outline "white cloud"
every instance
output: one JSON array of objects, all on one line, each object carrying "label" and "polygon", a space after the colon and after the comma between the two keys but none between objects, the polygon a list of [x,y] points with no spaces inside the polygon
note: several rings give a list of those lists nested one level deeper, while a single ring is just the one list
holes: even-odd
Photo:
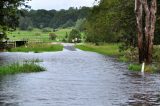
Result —
[{"label": "white cloud", "polygon": [[94,1],[96,0],[34,0],[30,1],[28,5],[30,5],[32,9],[45,9],[49,10],[54,9],[58,10],[63,9],[68,9],[70,7],[76,7],[85,6],[92,7],[94,5]]}]

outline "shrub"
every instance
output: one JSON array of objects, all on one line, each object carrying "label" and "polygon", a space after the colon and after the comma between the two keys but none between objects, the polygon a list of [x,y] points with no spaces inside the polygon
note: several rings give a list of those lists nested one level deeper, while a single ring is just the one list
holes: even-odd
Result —
[{"label": "shrub", "polygon": [[70,33],[68,37],[68,42],[73,43],[73,41],[79,43],[81,42],[81,35],[80,31],[76,30],[77,29],[72,29],[72,31]]},{"label": "shrub", "polygon": [[155,45],[157,46],[154,46],[153,53],[153,61],[156,63],[157,71],[160,72],[160,46],[159,45]]},{"label": "shrub", "polygon": [[153,58],[155,62],[160,62],[160,46],[154,46],[153,54]]},{"label": "shrub", "polygon": [[29,31],[33,31],[33,27],[31,26],[29,26],[27,30]]},{"label": "shrub", "polygon": [[126,58],[130,61],[138,61],[138,49],[133,47],[130,47],[129,49],[124,52]]},{"label": "shrub", "polygon": [[54,40],[56,39],[57,35],[54,33],[49,33],[49,39]]}]

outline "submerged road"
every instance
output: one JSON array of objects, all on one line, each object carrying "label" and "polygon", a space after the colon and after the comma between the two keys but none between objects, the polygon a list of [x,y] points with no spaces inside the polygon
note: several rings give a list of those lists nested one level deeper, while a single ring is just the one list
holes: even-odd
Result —
[{"label": "submerged road", "polygon": [[160,75],[151,75],[147,74],[143,76],[139,73],[132,73],[127,70],[127,65],[116,61],[112,58],[101,55],[96,53],[77,50],[72,45],[68,44],[64,44],[64,50],[60,52],[36,53],[9,53],[5,52],[0,54],[0,63],[5,64],[10,62],[21,61],[28,59],[41,59],[44,61],[38,64],[46,67],[47,71],[38,73],[20,74],[14,75],[0,76],[0,106],[160,106]]}]

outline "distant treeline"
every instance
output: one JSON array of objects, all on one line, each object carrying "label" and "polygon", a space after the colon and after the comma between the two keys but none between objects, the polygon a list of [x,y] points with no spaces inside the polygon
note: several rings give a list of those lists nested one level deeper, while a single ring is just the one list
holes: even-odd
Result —
[{"label": "distant treeline", "polygon": [[66,27],[70,27],[74,26],[76,22],[78,19],[82,19],[86,18],[89,14],[91,10],[91,8],[87,7],[82,7],[79,9],[71,7],[67,10],[65,10],[63,9],[58,11],[56,10],[46,10],[42,9],[38,10],[34,10],[26,11],[28,10],[23,10],[23,13],[24,15],[20,17],[19,21],[19,25],[20,29],[24,30],[29,29],[34,27],[35,28],[47,28],[45,27],[56,28],[54,29],[61,27],[65,28]]}]

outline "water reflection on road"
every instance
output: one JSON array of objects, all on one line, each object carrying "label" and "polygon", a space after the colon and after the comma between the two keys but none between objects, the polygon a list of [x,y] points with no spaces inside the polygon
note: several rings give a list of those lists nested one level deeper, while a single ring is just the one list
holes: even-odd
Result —
[{"label": "water reflection on road", "polygon": [[71,47],[66,46],[64,51],[60,52],[40,53],[0,53],[0,63],[5,64],[10,62],[14,62],[19,60],[34,59],[38,58],[44,60],[39,64],[47,68],[46,72],[13,75],[1,76],[0,79],[0,106],[62,106],[129,106],[145,106],[160,105],[160,75],[148,75],[142,76],[141,74],[129,72],[125,63],[120,63],[116,61],[112,58],[101,55],[96,53],[80,51],[81,50],[73,51]]}]

